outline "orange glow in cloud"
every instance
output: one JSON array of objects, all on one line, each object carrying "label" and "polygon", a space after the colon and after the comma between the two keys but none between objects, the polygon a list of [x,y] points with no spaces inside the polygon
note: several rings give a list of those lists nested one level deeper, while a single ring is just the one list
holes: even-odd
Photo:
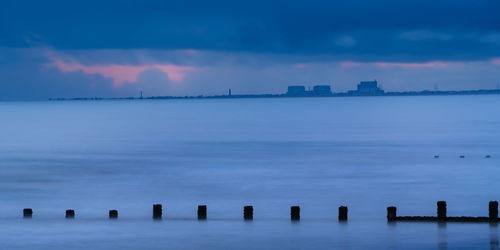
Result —
[{"label": "orange glow in cloud", "polygon": [[62,72],[72,72],[81,71],[86,74],[96,74],[113,79],[113,86],[117,87],[121,86],[125,83],[133,83],[137,82],[139,73],[151,68],[158,69],[165,73],[170,80],[177,83],[182,82],[187,73],[196,69],[189,66],[181,66],[170,64],[133,65],[121,65],[117,64],[103,65],[98,65],[86,66],[76,61],[66,62],[60,59],[54,59],[52,63],[45,65],[47,66],[56,67]]},{"label": "orange glow in cloud", "polygon": [[392,67],[413,68],[425,68],[446,67],[451,65],[460,64],[455,62],[451,62],[433,61],[434,62],[416,63],[411,63],[389,62],[374,62],[370,63],[354,62],[342,62],[340,63],[342,67],[352,67],[366,65],[374,65],[380,67]]}]

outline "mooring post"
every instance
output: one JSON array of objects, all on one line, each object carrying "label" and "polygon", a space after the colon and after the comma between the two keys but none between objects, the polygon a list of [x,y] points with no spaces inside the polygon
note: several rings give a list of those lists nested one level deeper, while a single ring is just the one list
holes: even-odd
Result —
[{"label": "mooring post", "polygon": [[392,221],[396,219],[397,215],[397,208],[394,206],[389,206],[391,207],[387,207],[387,219],[388,221]]},{"label": "mooring post", "polygon": [[446,220],[447,214],[446,201],[438,201],[437,204],[437,216],[438,220]]},{"label": "mooring post", "polygon": [[490,201],[489,204],[489,219],[493,221],[496,221],[498,218],[498,201]]},{"label": "mooring post", "polygon": [[153,207],[153,219],[161,219],[162,217],[162,205],[160,204],[154,204]]},{"label": "mooring post", "polygon": [[32,218],[33,212],[34,211],[30,208],[27,208],[23,209],[23,217],[26,218]]},{"label": "mooring post", "polygon": [[199,205],[198,208],[197,212],[198,218],[198,220],[206,220],[207,218],[207,206],[205,205]]},{"label": "mooring post", "polygon": [[253,220],[253,206],[244,206],[244,220]]},{"label": "mooring post", "polygon": [[66,210],[65,217],[67,219],[74,219],[75,215],[75,211],[73,210]]},{"label": "mooring post", "polygon": [[346,206],[340,206],[338,209],[339,214],[338,215],[338,220],[341,221],[347,221],[348,219],[348,207]]},{"label": "mooring post", "polygon": [[300,220],[300,207],[298,206],[291,206],[291,220],[295,221]]},{"label": "mooring post", "polygon": [[118,211],[116,210],[109,210],[109,219],[117,219],[118,217]]}]

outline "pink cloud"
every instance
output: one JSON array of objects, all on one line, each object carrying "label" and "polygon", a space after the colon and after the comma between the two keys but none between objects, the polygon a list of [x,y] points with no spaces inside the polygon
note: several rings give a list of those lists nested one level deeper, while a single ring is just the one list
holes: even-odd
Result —
[{"label": "pink cloud", "polygon": [[403,63],[383,62],[378,62],[372,63],[375,65],[381,67],[394,67],[413,68],[428,68],[441,67],[445,67],[451,64],[451,63],[444,62],[438,61],[433,61],[435,62],[417,63]]},{"label": "pink cloud", "polygon": [[187,49],[183,50],[185,53],[192,54],[196,54],[199,52],[197,50],[191,49]]},{"label": "pink cloud", "polygon": [[341,67],[350,67],[359,66],[363,65],[363,63],[357,62],[346,61],[344,62],[339,63],[341,64]]},{"label": "pink cloud", "polygon": [[195,68],[188,66],[181,66],[170,64],[133,65],[122,65],[118,64],[100,65],[92,65],[90,66],[84,65],[72,59],[70,62],[66,62],[60,59],[53,59],[52,63],[46,64],[46,66],[58,68],[61,72],[72,72],[81,71],[86,74],[96,74],[113,79],[113,86],[117,87],[121,86],[125,83],[133,83],[137,82],[140,73],[148,69],[158,69],[165,73],[170,80],[177,83],[182,82],[188,72],[196,70]]},{"label": "pink cloud", "polygon": [[379,67],[392,67],[413,68],[426,68],[445,67],[458,64],[460,63],[455,62],[450,62],[436,61],[420,63],[413,63],[391,62],[374,62],[368,63],[356,62],[352,62],[348,61],[346,62],[342,62],[340,63],[342,67],[352,67],[366,65],[373,65]]},{"label": "pink cloud", "polygon": [[304,63],[296,63],[298,64],[294,64],[293,67],[296,68],[301,69],[307,67],[308,65]]},{"label": "pink cloud", "polygon": [[497,64],[499,64],[500,66],[500,58],[496,58],[492,60],[492,63]]}]

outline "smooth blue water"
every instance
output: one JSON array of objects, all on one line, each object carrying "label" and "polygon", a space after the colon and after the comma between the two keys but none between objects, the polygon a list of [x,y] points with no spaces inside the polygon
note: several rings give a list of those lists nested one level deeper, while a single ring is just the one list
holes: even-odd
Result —
[{"label": "smooth blue water", "polygon": [[[399,215],[435,215],[437,200],[447,200],[449,216],[488,216],[488,200],[500,200],[500,95],[478,96],[319,98],[94,101],[28,102],[0,102],[0,248],[11,249],[321,249],[329,248],[356,249],[390,248],[409,249],[433,248],[437,249],[498,248],[499,227],[487,224],[386,223],[386,206],[397,205]],[[150,220],[153,203],[163,203],[165,218],[160,223]],[[255,207],[255,220],[249,223],[242,220],[242,207],[249,204]],[[195,219],[197,204],[208,204],[208,221],[200,222]],[[289,222],[290,205],[301,205],[302,220],[298,223]],[[340,204],[349,206],[349,222],[337,223],[337,208]],[[32,207],[35,211],[32,221],[20,219],[24,207]],[[108,209],[119,209],[119,221],[107,221]],[[77,218],[72,221],[64,220],[64,209],[75,209]]]}]

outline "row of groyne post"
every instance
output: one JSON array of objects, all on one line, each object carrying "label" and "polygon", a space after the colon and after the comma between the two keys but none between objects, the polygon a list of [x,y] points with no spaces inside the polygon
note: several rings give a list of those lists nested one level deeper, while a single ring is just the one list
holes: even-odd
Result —
[{"label": "row of groyne post", "polygon": [[490,201],[488,207],[489,212],[488,217],[476,217],[462,216],[458,217],[454,216],[447,216],[447,205],[446,201],[437,201],[437,216],[397,216],[397,208],[394,206],[387,207],[387,219],[389,222],[402,221],[439,222],[491,222],[495,223],[500,222],[498,215],[498,201]]},{"label": "row of groyne post", "polygon": [[[488,217],[469,217],[465,216],[457,217],[451,217],[447,216],[447,205],[446,201],[437,201],[437,216],[397,216],[397,207],[393,206],[387,207],[387,221],[390,222],[404,221],[427,222],[486,222],[495,223],[500,221],[498,215],[498,201],[490,201],[488,208],[489,212]],[[153,204],[153,214],[152,218],[155,220],[161,220],[163,216],[163,209],[162,204]],[[298,221],[301,219],[300,210],[300,206],[290,206],[290,219],[293,221]],[[254,216],[254,210],[253,206],[243,206],[243,220],[253,220]],[[348,221],[348,206],[340,206],[338,209],[338,221]],[[199,205],[197,212],[197,220],[207,220],[207,205]],[[33,209],[29,208],[25,208],[23,211],[23,218],[33,218]],[[75,219],[75,210],[66,210],[65,217],[67,219]],[[109,219],[118,219],[118,210],[109,210]]]},{"label": "row of groyne post", "polygon": [[[162,219],[163,215],[163,209],[162,204],[153,204],[153,219],[158,220]],[[243,216],[244,220],[253,220],[254,216],[254,210],[253,206],[244,206],[243,211]],[[207,205],[198,205],[197,216],[198,220],[207,220]],[[300,220],[300,206],[290,206],[290,216],[291,220],[296,221]],[[339,206],[339,215],[338,217],[339,221],[346,221],[348,217],[348,210],[346,206]],[[23,211],[23,217],[28,219],[33,217],[33,213],[34,213],[32,208],[25,208]],[[70,209],[65,211],[65,219],[75,219],[75,210]],[[109,210],[109,219],[118,219],[118,210]]]}]

